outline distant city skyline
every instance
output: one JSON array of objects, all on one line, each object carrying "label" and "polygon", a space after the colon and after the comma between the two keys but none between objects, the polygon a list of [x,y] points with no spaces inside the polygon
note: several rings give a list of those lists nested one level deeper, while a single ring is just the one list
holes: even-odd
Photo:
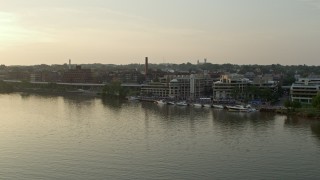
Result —
[{"label": "distant city skyline", "polygon": [[234,64],[271,64],[294,65],[304,64],[309,65],[320,65],[320,0],[227,0],[133,0],[30,0],[26,1],[16,0],[0,0],[0,64],[11,65],[59,64],[68,63],[70,58],[74,64],[100,63],[105,64],[119,64],[144,63],[144,57],[149,56],[149,63],[185,63],[189,62],[195,64],[198,60],[202,61],[206,58],[208,63],[219,64],[229,63]]}]

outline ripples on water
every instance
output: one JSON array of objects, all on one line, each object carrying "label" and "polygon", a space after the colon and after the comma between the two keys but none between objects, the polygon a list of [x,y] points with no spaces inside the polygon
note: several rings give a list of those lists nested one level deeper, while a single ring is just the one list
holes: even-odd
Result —
[{"label": "ripples on water", "polygon": [[201,108],[169,106],[165,105],[161,106],[151,103],[129,102],[112,99],[98,99],[82,97],[69,97],[25,95],[14,94],[10,95],[0,95],[1,108],[0,135],[0,177],[4,179],[314,179],[318,178],[318,174],[320,154],[320,123],[295,117],[288,118],[280,115],[264,113],[237,113],[220,110]]}]

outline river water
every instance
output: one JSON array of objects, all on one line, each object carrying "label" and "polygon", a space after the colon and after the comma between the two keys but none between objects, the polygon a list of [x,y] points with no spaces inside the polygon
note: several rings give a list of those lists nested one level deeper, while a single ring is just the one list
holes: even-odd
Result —
[{"label": "river water", "polygon": [[320,122],[293,117],[289,118],[285,116],[267,113],[237,113],[220,110],[190,107],[162,106],[151,103],[119,101],[120,100],[83,97],[25,95],[21,94],[0,95],[1,108],[0,133],[0,179],[114,179],[318,179],[320,166]]}]

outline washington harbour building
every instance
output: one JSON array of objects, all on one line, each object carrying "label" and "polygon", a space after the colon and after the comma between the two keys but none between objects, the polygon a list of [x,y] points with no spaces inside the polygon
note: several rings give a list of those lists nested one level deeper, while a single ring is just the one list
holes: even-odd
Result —
[{"label": "washington harbour building", "polygon": [[141,94],[143,95],[161,97],[168,97],[176,99],[185,100],[194,100],[204,96],[206,85],[209,81],[211,87],[212,82],[211,82],[207,79],[211,79],[208,76],[200,74],[193,74],[189,75],[166,75],[158,80],[160,81],[158,82],[150,83],[146,85],[143,85],[141,89]]},{"label": "washington harbour building", "polygon": [[320,91],[320,77],[309,77],[307,78],[300,78],[293,84],[292,85],[290,89],[290,97],[292,101],[298,101],[302,103],[310,104],[312,102],[312,98],[316,96]]}]

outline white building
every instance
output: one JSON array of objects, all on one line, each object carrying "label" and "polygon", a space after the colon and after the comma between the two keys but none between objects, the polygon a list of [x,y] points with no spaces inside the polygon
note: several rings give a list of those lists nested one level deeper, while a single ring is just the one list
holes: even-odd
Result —
[{"label": "white building", "polygon": [[169,88],[167,84],[165,83],[148,83],[150,84],[142,85],[141,90],[141,95],[148,96],[166,97],[168,97],[169,93]]},{"label": "white building", "polygon": [[171,80],[169,84],[169,97],[173,98],[186,99],[192,100],[197,99],[203,96],[204,96],[206,76],[202,75],[197,75],[193,74],[191,75],[184,75],[178,76]]},{"label": "white building", "polygon": [[168,97],[177,99],[192,100],[198,99],[204,96],[205,89],[206,87],[205,85],[209,82],[210,78],[208,75],[190,74],[192,75],[167,75],[159,79],[160,82],[155,83],[151,83],[144,85],[142,85],[141,90],[141,94],[144,95],[149,96],[164,97]]},{"label": "white building", "polygon": [[232,98],[232,91],[236,88],[237,88],[240,90],[240,94],[241,93],[246,89],[244,88],[248,86],[246,85],[252,82],[248,79],[244,78],[244,76],[243,75],[235,74],[225,74],[227,75],[222,75],[219,81],[213,83],[213,98],[216,99],[227,99]]},{"label": "white building", "polygon": [[225,74],[227,75],[222,75],[219,81],[213,83],[213,98],[216,99],[230,99],[234,98],[236,92],[238,98],[244,98],[245,96],[249,96],[253,99],[255,96],[255,94],[248,94],[248,87],[255,87],[261,90],[264,89],[268,89],[272,91],[270,92],[274,92],[278,91],[278,83],[277,81],[273,81],[273,77],[269,75],[255,77],[252,81],[246,78],[245,79],[243,75],[235,74]]},{"label": "white building", "polygon": [[292,85],[290,89],[290,95],[292,101],[298,101],[302,103],[311,104],[313,96],[314,98],[320,90],[320,77],[310,77],[308,78],[300,78],[293,84]]}]

